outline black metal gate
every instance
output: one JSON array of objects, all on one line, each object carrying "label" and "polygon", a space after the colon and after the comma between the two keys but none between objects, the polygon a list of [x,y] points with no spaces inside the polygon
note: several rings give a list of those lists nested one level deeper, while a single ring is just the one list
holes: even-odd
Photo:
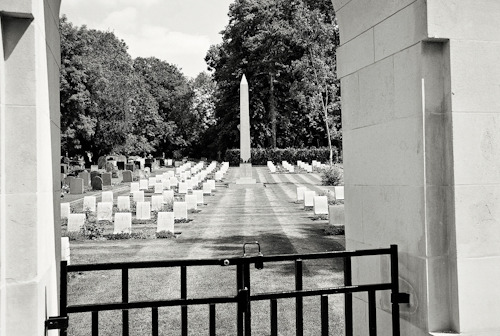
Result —
[{"label": "black metal gate", "polygon": [[[66,336],[68,324],[71,320],[70,313],[91,313],[91,327],[92,335],[99,335],[99,312],[114,310],[122,312],[122,335],[129,335],[129,309],[151,309],[152,335],[159,335],[158,308],[181,306],[181,332],[183,336],[188,335],[188,306],[197,305],[209,305],[209,335],[216,335],[216,305],[226,303],[237,303],[237,336],[251,336],[251,302],[265,300],[270,303],[270,324],[271,335],[278,335],[278,299],[295,298],[296,335],[304,335],[303,316],[303,297],[320,296],[321,314],[321,335],[329,335],[329,318],[328,295],[343,294],[345,302],[345,334],[349,336],[353,335],[353,293],[366,292],[368,296],[368,321],[356,321],[356,323],[368,323],[369,336],[377,335],[375,295],[377,291],[390,291],[392,308],[392,335],[400,336],[399,303],[409,303],[409,294],[399,293],[398,276],[398,254],[396,245],[392,245],[388,248],[380,249],[299,254],[264,256],[260,251],[250,256],[246,254],[244,245],[244,256],[221,259],[198,259],[95,264],[68,265],[64,260],[61,264],[60,316],[49,318],[46,322],[47,329],[61,329],[61,335]],[[79,272],[102,271],[105,270],[121,270],[121,302],[77,305],[68,305],[67,289],[69,273]],[[180,267],[180,298],[171,300],[145,301],[129,301],[129,270],[135,269],[162,268],[165,267]],[[187,268],[191,266],[236,266],[236,282],[237,296],[228,296],[193,298],[187,298]],[[253,263],[258,270],[271,262],[293,261],[295,270],[295,289],[287,291],[251,294],[250,267]],[[344,262],[344,286],[313,289],[303,289],[303,260],[331,259],[342,258]],[[390,259],[390,282],[364,285],[353,285],[351,263],[353,257],[388,255]]]}]

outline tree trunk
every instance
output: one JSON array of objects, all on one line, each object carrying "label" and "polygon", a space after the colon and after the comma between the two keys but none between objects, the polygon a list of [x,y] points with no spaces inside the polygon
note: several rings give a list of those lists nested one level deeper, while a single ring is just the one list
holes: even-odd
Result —
[{"label": "tree trunk", "polygon": [[274,95],[274,76],[271,72],[270,76],[269,103],[269,111],[271,122],[271,128],[272,140],[271,147],[276,149],[277,143],[276,119],[276,117],[275,96]]}]

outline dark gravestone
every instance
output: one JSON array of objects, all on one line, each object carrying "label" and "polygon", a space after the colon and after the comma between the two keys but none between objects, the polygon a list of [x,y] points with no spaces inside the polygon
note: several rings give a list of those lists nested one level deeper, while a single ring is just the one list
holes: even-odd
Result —
[{"label": "dark gravestone", "polygon": [[92,190],[102,190],[103,181],[102,181],[101,177],[97,176],[94,176],[91,181],[92,186]]},{"label": "dark gravestone", "polygon": [[83,194],[84,190],[84,183],[83,179],[79,178],[73,178],[70,183],[70,194],[75,194],[73,195],[79,194]]},{"label": "dark gravestone", "polygon": [[90,182],[90,173],[86,172],[88,171],[84,171],[79,173],[78,177],[83,179],[84,181],[84,186],[85,188],[89,186]]},{"label": "dark gravestone", "polygon": [[90,173],[90,177],[91,181],[95,176],[97,176],[101,177],[101,173],[97,171],[91,171]]},{"label": "dark gravestone", "polygon": [[124,170],[122,175],[123,177],[123,182],[133,182],[133,180],[132,171],[126,170]]},{"label": "dark gravestone", "polygon": [[130,171],[134,171],[135,169],[135,165],[132,163],[128,163],[125,165],[125,169]]},{"label": "dark gravestone", "polygon": [[112,176],[111,173],[103,173],[102,176],[102,185],[105,186],[111,186],[111,180]]},{"label": "dark gravestone", "polygon": [[163,159],[159,159],[159,163],[160,167],[164,167],[165,165],[165,160]]},{"label": "dark gravestone", "polygon": [[117,161],[117,166],[118,170],[125,170],[125,162],[123,161]]},{"label": "dark gravestone", "polygon": [[141,162],[139,161],[134,161],[135,169],[136,169],[140,170],[141,168]]},{"label": "dark gravestone", "polygon": [[151,173],[153,171],[152,166],[152,164],[150,163],[145,163],[145,168],[149,168],[150,170]]},{"label": "dark gravestone", "polygon": [[65,185],[66,183],[69,187],[71,185],[71,181],[76,177],[73,176],[67,176],[65,179]]},{"label": "dark gravestone", "polygon": [[114,170],[114,166],[113,163],[109,162],[106,162],[106,171],[108,172],[112,172]]}]

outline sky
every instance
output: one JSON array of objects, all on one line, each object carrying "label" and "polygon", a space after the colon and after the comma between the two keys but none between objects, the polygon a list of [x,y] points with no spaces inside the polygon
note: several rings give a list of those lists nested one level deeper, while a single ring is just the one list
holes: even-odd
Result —
[{"label": "sky", "polygon": [[228,14],[229,5],[235,0],[62,0],[61,15],[65,13],[69,21],[78,26],[85,25],[90,28],[114,32],[117,37],[124,40],[132,57],[148,57],[153,56],[178,66],[186,76],[193,77],[207,69],[204,58],[211,44],[219,44],[222,40],[220,33],[228,23]]}]

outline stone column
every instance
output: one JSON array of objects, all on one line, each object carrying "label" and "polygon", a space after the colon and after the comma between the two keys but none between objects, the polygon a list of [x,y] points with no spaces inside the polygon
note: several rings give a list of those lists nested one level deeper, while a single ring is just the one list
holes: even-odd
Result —
[{"label": "stone column", "polygon": [[59,155],[59,38],[58,34],[59,0],[28,0],[18,1],[0,0],[0,55],[0,165],[0,330],[7,335],[45,335],[44,323],[47,316],[58,316],[57,286],[57,265],[60,258],[58,226]]},{"label": "stone column", "polygon": [[250,126],[249,109],[249,89],[247,80],[244,74],[241,79],[240,88],[240,158],[243,163],[247,163],[251,158]]},{"label": "stone column", "polygon": [[[402,335],[426,335],[449,331],[462,335],[500,335],[500,247],[500,93],[498,88],[500,79],[500,3],[495,0],[476,1],[470,0],[403,0],[376,2],[369,0],[332,0],[339,22],[341,45],[337,52],[338,74],[341,79],[344,144],[346,239],[348,249],[386,247],[394,242],[400,248],[400,289],[411,294],[411,304],[401,305]],[[355,284],[389,280],[387,259],[360,258],[353,267]],[[377,300],[379,330],[390,330],[390,297],[383,293]],[[366,321],[367,313],[366,297],[357,294],[355,301],[355,320]],[[356,334],[366,334],[366,324],[356,323]]]}]

